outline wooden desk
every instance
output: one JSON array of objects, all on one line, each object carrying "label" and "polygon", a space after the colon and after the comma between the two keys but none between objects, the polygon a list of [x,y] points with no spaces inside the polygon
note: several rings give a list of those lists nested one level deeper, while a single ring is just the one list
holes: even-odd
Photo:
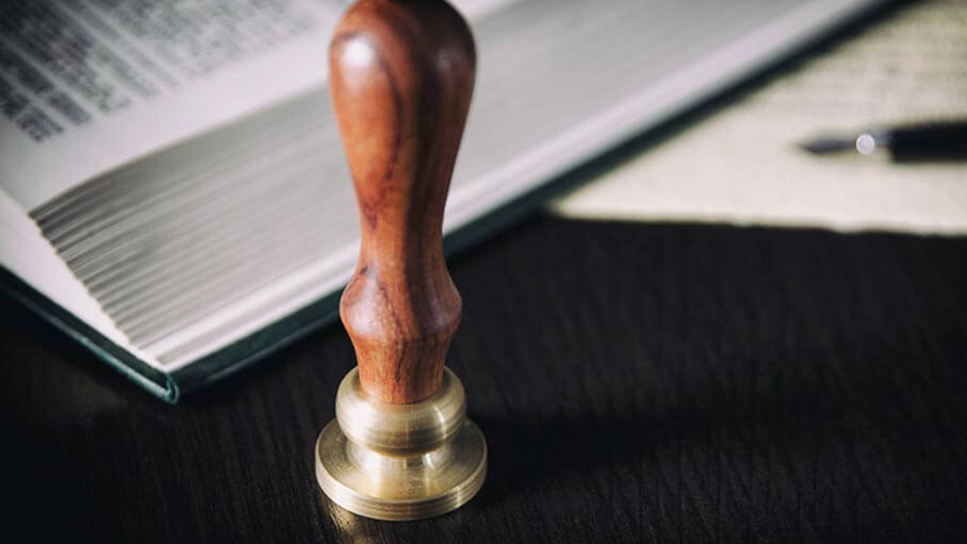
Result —
[{"label": "wooden desk", "polygon": [[4,298],[0,395],[6,478],[8,533],[26,535],[10,541],[89,540],[111,542],[830,542],[964,542],[967,528],[967,240],[878,235],[843,236],[819,231],[575,222],[540,217],[454,261],[451,269],[464,298],[465,319],[451,349],[452,365],[468,386],[470,413],[485,431],[491,448],[491,472],[482,494],[454,514],[423,522],[396,524],[358,519],[331,506],[315,486],[312,449],[318,430],[332,418],[337,383],[353,363],[351,345],[339,326],[313,335],[205,394],[173,408],[149,396],[32,314]]}]

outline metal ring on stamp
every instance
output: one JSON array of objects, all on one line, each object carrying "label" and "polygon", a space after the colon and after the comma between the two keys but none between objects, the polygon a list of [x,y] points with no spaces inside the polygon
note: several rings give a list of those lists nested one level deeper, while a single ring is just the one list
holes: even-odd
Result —
[{"label": "metal ring on stamp", "polygon": [[443,385],[435,395],[423,401],[409,404],[387,404],[367,397],[359,385],[357,369],[352,370],[343,381],[337,394],[337,418],[322,430],[316,444],[316,476],[321,489],[337,504],[353,513],[375,519],[396,521],[422,519],[443,514],[460,507],[476,495],[486,476],[487,450],[485,439],[479,428],[465,417],[465,394],[459,379],[446,367]]}]

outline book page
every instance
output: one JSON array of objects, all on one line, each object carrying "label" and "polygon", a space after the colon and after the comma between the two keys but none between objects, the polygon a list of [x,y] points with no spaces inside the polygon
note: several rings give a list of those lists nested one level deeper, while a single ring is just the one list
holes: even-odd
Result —
[{"label": "book page", "polygon": [[872,229],[927,233],[967,234],[967,162],[895,164],[887,156],[865,157],[854,153],[817,157],[801,150],[796,144],[824,134],[856,134],[875,126],[967,117],[967,2],[952,0],[939,0],[906,7],[856,36],[808,60],[803,65],[729,105],[553,204],[553,210],[568,217],[601,219],[698,221],[819,227],[848,231]]},{"label": "book page", "polygon": [[98,0],[71,2],[11,0],[0,6],[0,142],[0,178],[3,188],[28,211],[78,182],[159,148],[321,83],[324,76],[324,58],[316,45],[328,35],[341,7],[335,2],[270,0],[266,1],[206,2],[202,1],[121,3]]},{"label": "book page", "polygon": [[0,265],[22,278],[30,278],[30,284],[67,311],[76,316],[107,338],[150,364],[157,364],[150,355],[138,350],[115,325],[91,295],[70,271],[64,261],[60,259],[54,249],[42,236],[37,227],[8,195],[0,188]]},{"label": "book page", "polygon": [[[34,209],[77,183],[186,138],[321,86],[326,76],[326,53],[330,32],[349,0],[202,0],[119,2],[96,0],[61,2],[54,0],[8,0],[0,4],[0,184],[25,210]],[[454,3],[473,19],[508,2],[504,0],[463,0]]]}]

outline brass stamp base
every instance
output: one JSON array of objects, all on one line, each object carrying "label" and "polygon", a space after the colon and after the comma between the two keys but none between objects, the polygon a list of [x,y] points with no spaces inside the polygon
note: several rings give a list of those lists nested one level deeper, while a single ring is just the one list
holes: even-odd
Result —
[{"label": "brass stamp base", "polygon": [[487,448],[483,434],[475,424],[465,418],[465,394],[459,379],[447,368],[439,393],[426,400],[411,404],[386,404],[367,397],[359,385],[358,373],[355,368],[344,379],[337,394],[337,420],[329,423],[320,433],[316,446],[316,477],[323,492],[338,505],[356,514],[377,519],[398,521],[422,519],[447,513],[465,504],[480,490],[486,476]]}]

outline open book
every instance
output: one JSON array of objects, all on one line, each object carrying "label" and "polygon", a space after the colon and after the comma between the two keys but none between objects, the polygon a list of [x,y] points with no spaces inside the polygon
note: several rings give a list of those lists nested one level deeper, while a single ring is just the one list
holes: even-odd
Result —
[{"label": "open book", "polygon": [[[346,2],[330,0],[187,0],[179,2],[9,1],[0,4],[0,279],[9,290],[147,388],[171,401],[240,367],[334,316],[338,293],[350,275],[358,247],[358,226],[352,189],[325,89],[327,38]],[[875,4],[878,0],[610,1],[560,0],[455,0],[476,33],[479,51],[478,84],[452,186],[443,230],[470,238],[494,213],[582,163],[774,63]]]}]

